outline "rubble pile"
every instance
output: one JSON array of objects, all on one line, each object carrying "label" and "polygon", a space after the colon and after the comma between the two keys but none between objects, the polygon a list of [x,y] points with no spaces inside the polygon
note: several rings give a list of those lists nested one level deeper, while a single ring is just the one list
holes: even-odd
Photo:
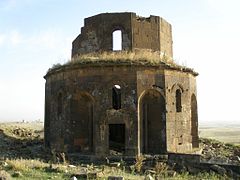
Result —
[{"label": "rubble pile", "polygon": [[204,158],[205,159],[209,161],[217,161],[228,164],[240,164],[240,146],[237,146],[232,144],[226,143],[226,144],[216,140],[201,138],[200,141],[200,145],[202,148],[203,149],[202,154]]}]

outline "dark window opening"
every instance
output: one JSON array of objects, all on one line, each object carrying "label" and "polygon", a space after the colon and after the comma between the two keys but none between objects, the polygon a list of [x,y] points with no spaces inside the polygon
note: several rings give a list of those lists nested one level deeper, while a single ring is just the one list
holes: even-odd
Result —
[{"label": "dark window opening", "polygon": [[123,153],[125,150],[125,124],[109,124],[109,148],[110,152],[111,150]]},{"label": "dark window opening", "polygon": [[113,108],[117,110],[120,109],[121,109],[121,87],[118,85],[114,85],[114,87],[112,89],[112,104]]},{"label": "dark window opening", "polygon": [[115,51],[121,51],[122,49],[122,32],[121,30],[117,30],[113,32],[112,35],[112,43],[113,45],[112,50]]},{"label": "dark window opening", "polygon": [[181,93],[180,89],[177,89],[176,92],[176,112],[181,112],[182,110],[181,94]]},{"label": "dark window opening", "polygon": [[63,104],[62,100],[63,102],[62,97],[62,93],[59,93],[57,102],[58,104],[57,105],[57,109],[58,115],[61,115],[63,110],[63,106],[62,108]]}]

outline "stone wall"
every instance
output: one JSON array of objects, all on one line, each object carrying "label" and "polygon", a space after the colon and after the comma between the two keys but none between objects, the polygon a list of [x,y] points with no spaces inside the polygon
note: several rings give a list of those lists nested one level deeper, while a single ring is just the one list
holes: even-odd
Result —
[{"label": "stone wall", "polygon": [[[82,119],[77,112],[73,113],[72,110],[75,106],[71,106],[73,99],[78,100],[73,96],[81,96],[81,94],[86,95],[92,99],[93,109],[93,125],[92,129],[93,147],[93,151],[99,154],[104,154],[108,153],[108,125],[116,123],[119,124],[125,124],[126,130],[126,152],[131,151],[135,154],[137,143],[136,139],[137,135],[136,104],[136,77],[132,71],[128,68],[110,67],[100,68],[89,67],[65,72],[56,73],[47,78],[46,89],[46,111],[45,117],[47,124],[50,124],[46,131],[46,139],[53,144],[60,144],[59,142],[65,142],[66,148],[70,150],[74,150],[74,140],[81,143],[81,137],[76,140],[76,132],[87,128],[77,126],[78,123],[72,123],[73,119],[78,119],[83,122],[89,119]],[[115,85],[120,85],[121,89],[122,107],[119,111],[112,108],[112,89]],[[61,116],[57,116],[57,97],[60,91],[63,95],[63,106],[64,111]]]},{"label": "stone wall", "polygon": [[166,21],[164,19],[157,16],[151,16],[148,18],[140,17],[133,13],[105,13],[86,18],[84,21],[84,27],[81,28],[81,34],[73,41],[72,56],[73,57],[80,54],[103,51],[113,51],[113,38],[112,33],[116,30],[121,30],[122,34],[122,50],[128,51],[132,51],[140,49],[146,49],[154,51],[158,51],[167,56],[172,58],[172,38],[171,25]]},{"label": "stone wall", "polygon": [[[167,134],[167,147],[168,151],[173,152],[184,152],[192,150],[192,139],[191,130],[192,126],[191,115],[192,117],[191,110],[191,99],[192,95],[196,95],[196,83],[194,75],[173,71],[167,71],[166,69],[165,74],[166,97],[167,105],[166,103],[167,109],[167,114],[166,112],[167,120],[166,128]],[[180,111],[177,113],[176,94],[177,89],[181,92],[181,104]],[[194,119],[195,123],[197,123],[197,119]]]},{"label": "stone wall", "polygon": [[[87,65],[50,72],[46,76],[45,131],[45,143],[55,149],[73,152],[80,152],[86,154],[106,155],[109,154],[109,128],[111,124],[120,124],[124,125],[125,138],[123,150],[125,155],[135,155],[139,153],[154,154],[163,154],[167,152],[184,152],[192,150],[191,121],[191,95],[196,93],[194,76],[189,73],[185,73],[179,71],[165,70],[160,67],[128,66],[123,65],[115,66],[87,66]],[[115,84],[121,86],[121,108],[116,110],[113,106],[112,102],[113,96],[112,90]],[[175,101],[175,92],[179,87],[182,93],[181,100],[182,112],[176,112]]]}]

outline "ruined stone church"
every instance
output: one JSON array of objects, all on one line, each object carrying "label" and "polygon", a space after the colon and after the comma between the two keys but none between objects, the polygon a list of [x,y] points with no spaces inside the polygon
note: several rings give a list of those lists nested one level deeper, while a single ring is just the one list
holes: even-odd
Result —
[{"label": "ruined stone church", "polygon": [[[55,66],[48,71],[44,78],[46,79],[45,94],[45,145],[58,151],[70,152],[91,155],[107,156],[113,151],[129,156],[140,154],[188,153],[199,147],[198,136],[198,124],[196,82],[197,73],[189,68],[178,65],[173,61],[172,40],[172,29],[170,24],[162,18],[157,16],[151,16],[146,18],[138,16],[134,13],[125,12],[123,13],[103,13],[84,19],[84,27],[81,28],[81,32],[72,43],[72,58],[70,62],[63,65]],[[103,56],[97,60],[86,58],[88,56],[107,53],[116,54],[126,53],[136,55],[145,51],[149,53],[148,59],[152,59],[150,54],[159,54],[159,60],[152,62],[143,58],[138,58],[133,61],[119,58],[114,61],[106,60]],[[113,44],[115,32],[120,32],[120,50],[115,50]]]}]

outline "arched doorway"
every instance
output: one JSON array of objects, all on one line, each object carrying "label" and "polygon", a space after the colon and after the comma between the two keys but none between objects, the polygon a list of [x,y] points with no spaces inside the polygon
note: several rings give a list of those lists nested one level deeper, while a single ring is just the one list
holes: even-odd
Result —
[{"label": "arched doorway", "polygon": [[166,130],[165,109],[165,100],[161,93],[156,90],[147,90],[140,98],[140,112],[141,134],[141,145],[142,153],[149,154],[158,154],[165,153],[166,151]]},{"label": "arched doorway", "polygon": [[191,100],[191,129],[192,143],[192,147],[194,148],[198,148],[199,146],[198,130],[198,118],[197,107],[197,103],[196,96],[193,94],[192,93]]},{"label": "arched doorway", "polygon": [[71,101],[71,115],[72,129],[73,143],[73,147],[75,152],[93,152],[93,100],[91,96],[86,93],[80,93],[73,97]]}]

